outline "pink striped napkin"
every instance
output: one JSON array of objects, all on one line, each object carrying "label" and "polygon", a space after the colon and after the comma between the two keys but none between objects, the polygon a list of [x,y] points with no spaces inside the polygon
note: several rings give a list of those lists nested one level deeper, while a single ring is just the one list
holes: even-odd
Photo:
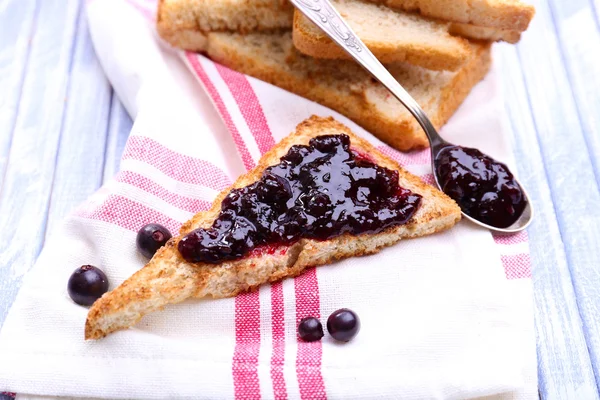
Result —
[{"label": "pink striped napkin", "polygon": [[[64,288],[68,276],[77,265],[92,263],[106,270],[113,287],[144,265],[134,246],[135,232],[147,222],[159,222],[174,232],[197,211],[207,209],[217,192],[229,186],[239,174],[254,167],[261,156],[311,114],[334,116],[411,171],[431,183],[429,152],[400,153],[390,148],[341,115],[272,86],[230,70],[196,54],[175,52],[161,46],[153,33],[153,1],[96,0],[88,3],[89,27],[102,65],[135,122],[124,152],[119,174],[70,216],[53,235],[25,282],[0,334],[0,388],[21,393],[22,399],[35,395],[121,398],[294,399],[356,398],[457,399],[491,396],[498,399],[534,399],[537,395],[530,273],[526,233],[500,237],[463,222],[447,233],[401,243],[377,255],[353,259],[309,271],[304,274],[231,299],[186,302],[145,318],[134,329],[114,334],[99,342],[82,342],[82,330],[87,310],[71,303]],[[501,159],[511,160],[502,124],[502,100],[494,73],[478,86],[443,132],[450,140],[482,148]],[[358,312],[364,326],[354,341],[340,346],[327,337],[321,342],[303,343],[296,338],[296,322],[309,315],[325,320],[331,311],[346,306]],[[486,138],[477,133],[483,126],[490,133]]]}]

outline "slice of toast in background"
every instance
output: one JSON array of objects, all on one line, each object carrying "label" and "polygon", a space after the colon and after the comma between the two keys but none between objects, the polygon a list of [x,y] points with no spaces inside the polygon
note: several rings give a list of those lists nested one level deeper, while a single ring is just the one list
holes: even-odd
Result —
[{"label": "slice of toast in background", "polygon": [[458,23],[522,32],[526,30],[535,13],[534,7],[519,0],[396,0],[367,0],[374,3],[382,4],[395,9],[411,12],[417,12],[424,16]]},{"label": "slice of toast in background", "polygon": [[[425,18],[419,15],[391,9],[387,7],[359,0],[335,0],[331,2],[356,34],[382,63],[405,62],[434,70],[448,70],[455,71],[469,59],[471,51],[467,40],[450,34],[450,23]],[[296,48],[303,53],[317,58],[332,59],[351,59],[346,51],[329,38],[326,34],[299,11],[294,12],[293,41]]]},{"label": "slice of toast in background", "polygon": [[[145,315],[191,297],[200,298],[207,297],[220,298],[234,296],[243,291],[251,290],[262,284],[298,275],[308,267],[318,266],[348,257],[372,254],[405,238],[413,238],[431,234],[451,227],[461,219],[460,209],[454,201],[435,188],[422,182],[419,178],[405,171],[395,162],[382,154],[365,140],[356,136],[346,127],[333,119],[313,116],[298,125],[297,129],[264,155],[255,169],[237,179],[233,186],[218,195],[210,210],[198,213],[182,226],[179,236],[173,237],[164,247],[159,250],[149,263],[119,286],[96,301],[89,311],[85,327],[85,339],[99,339],[114,331],[131,327]],[[243,259],[224,262],[218,265],[201,263],[190,264],[181,257],[177,249],[177,245],[182,236],[197,228],[211,226],[220,211],[222,200],[232,188],[244,187],[258,180],[267,167],[277,163],[293,144],[306,144],[316,136],[341,133],[350,135],[352,149],[370,155],[376,164],[399,171],[399,185],[423,196],[420,207],[407,224],[389,228],[378,234],[365,234],[356,236],[347,234],[325,241],[302,239],[290,246],[285,246],[267,254],[251,255]]]},{"label": "slice of toast in background", "polygon": [[[426,147],[428,143],[426,136],[416,121],[404,106],[357,64],[353,61],[333,60],[319,60],[299,53],[293,46],[290,32],[277,33],[256,33],[245,35],[226,33],[212,33],[208,35],[208,54],[212,59],[233,69],[265,81],[331,108],[348,117],[375,135],[381,140],[402,151]],[[472,44],[472,56],[457,72],[433,71],[403,63],[390,65],[386,67],[420,105],[438,129],[449,119],[471,90],[488,72],[491,60],[490,44]]]}]

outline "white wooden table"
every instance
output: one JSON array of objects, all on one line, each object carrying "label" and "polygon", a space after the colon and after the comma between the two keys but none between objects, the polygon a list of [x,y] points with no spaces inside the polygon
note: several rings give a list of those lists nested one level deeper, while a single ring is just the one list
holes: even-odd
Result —
[{"label": "white wooden table", "polygon": [[[532,195],[538,216],[529,231],[533,269],[540,395],[544,399],[599,399],[600,367],[600,14],[600,0],[534,0],[538,15],[518,46],[500,45],[504,57],[500,60],[506,93],[506,109],[513,130],[520,177]],[[47,236],[59,220],[115,174],[123,147],[132,123],[107,81],[95,56],[87,28],[83,0],[0,0],[0,327],[17,293],[23,276],[34,263]]]}]

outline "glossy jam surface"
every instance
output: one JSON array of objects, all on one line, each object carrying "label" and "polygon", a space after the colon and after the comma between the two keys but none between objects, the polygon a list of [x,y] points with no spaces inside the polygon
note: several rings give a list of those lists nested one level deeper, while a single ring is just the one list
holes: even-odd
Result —
[{"label": "glossy jam surface", "polygon": [[525,208],[526,200],[520,187],[507,167],[476,149],[454,146],[443,149],[436,158],[436,167],[441,187],[444,192],[456,201],[466,214],[484,223],[500,228],[510,227],[519,217]]},{"label": "glossy jam surface", "polygon": [[183,258],[190,262],[201,262],[216,263],[222,261],[242,258],[258,246],[288,245],[302,238],[325,240],[345,233],[358,234],[379,232],[389,227],[406,223],[417,210],[422,197],[398,186],[398,172],[377,165],[363,157],[356,157],[350,147],[350,138],[346,135],[327,135],[313,138],[308,145],[293,145],[278,164],[267,168],[260,180],[246,187],[232,190],[221,203],[221,211],[211,228],[192,231],[179,242],[178,248]]}]

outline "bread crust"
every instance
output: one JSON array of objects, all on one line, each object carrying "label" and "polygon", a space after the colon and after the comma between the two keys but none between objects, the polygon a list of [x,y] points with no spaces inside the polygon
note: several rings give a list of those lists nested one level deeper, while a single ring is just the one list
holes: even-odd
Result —
[{"label": "bread crust", "polygon": [[470,39],[475,40],[499,42],[506,42],[511,44],[515,44],[519,42],[521,38],[521,32],[513,30],[508,30],[490,27],[483,27],[474,25],[458,23],[452,23],[449,28],[449,32],[454,35],[458,35]]},{"label": "bread crust", "polygon": [[[255,289],[262,284],[298,275],[307,268],[327,264],[342,258],[371,254],[402,239],[428,235],[451,227],[461,219],[460,210],[456,203],[444,194],[403,169],[394,161],[381,153],[365,140],[356,136],[346,127],[333,119],[313,116],[298,125],[296,131],[285,138],[263,156],[256,168],[237,179],[233,185],[218,195],[209,211],[200,212],[182,226],[179,235],[172,238],[164,247],[159,250],[149,263],[115,289],[107,293],[94,303],[89,312],[85,326],[85,339],[99,339],[114,331],[129,328],[147,314],[191,297],[199,298],[208,297],[219,298],[235,296],[241,292]],[[260,254],[254,253],[244,259],[225,262],[215,265],[201,263],[191,264],[182,259],[177,249],[177,244],[185,234],[200,227],[208,228],[219,213],[222,200],[232,188],[240,188],[258,180],[266,167],[277,163],[293,144],[307,144],[311,138],[321,135],[345,133],[350,136],[352,148],[370,155],[377,164],[399,171],[399,185],[423,196],[422,205],[407,224],[391,228],[377,234],[367,234],[355,236],[346,234],[326,241],[302,239],[291,246],[283,246],[267,253]]]}]

